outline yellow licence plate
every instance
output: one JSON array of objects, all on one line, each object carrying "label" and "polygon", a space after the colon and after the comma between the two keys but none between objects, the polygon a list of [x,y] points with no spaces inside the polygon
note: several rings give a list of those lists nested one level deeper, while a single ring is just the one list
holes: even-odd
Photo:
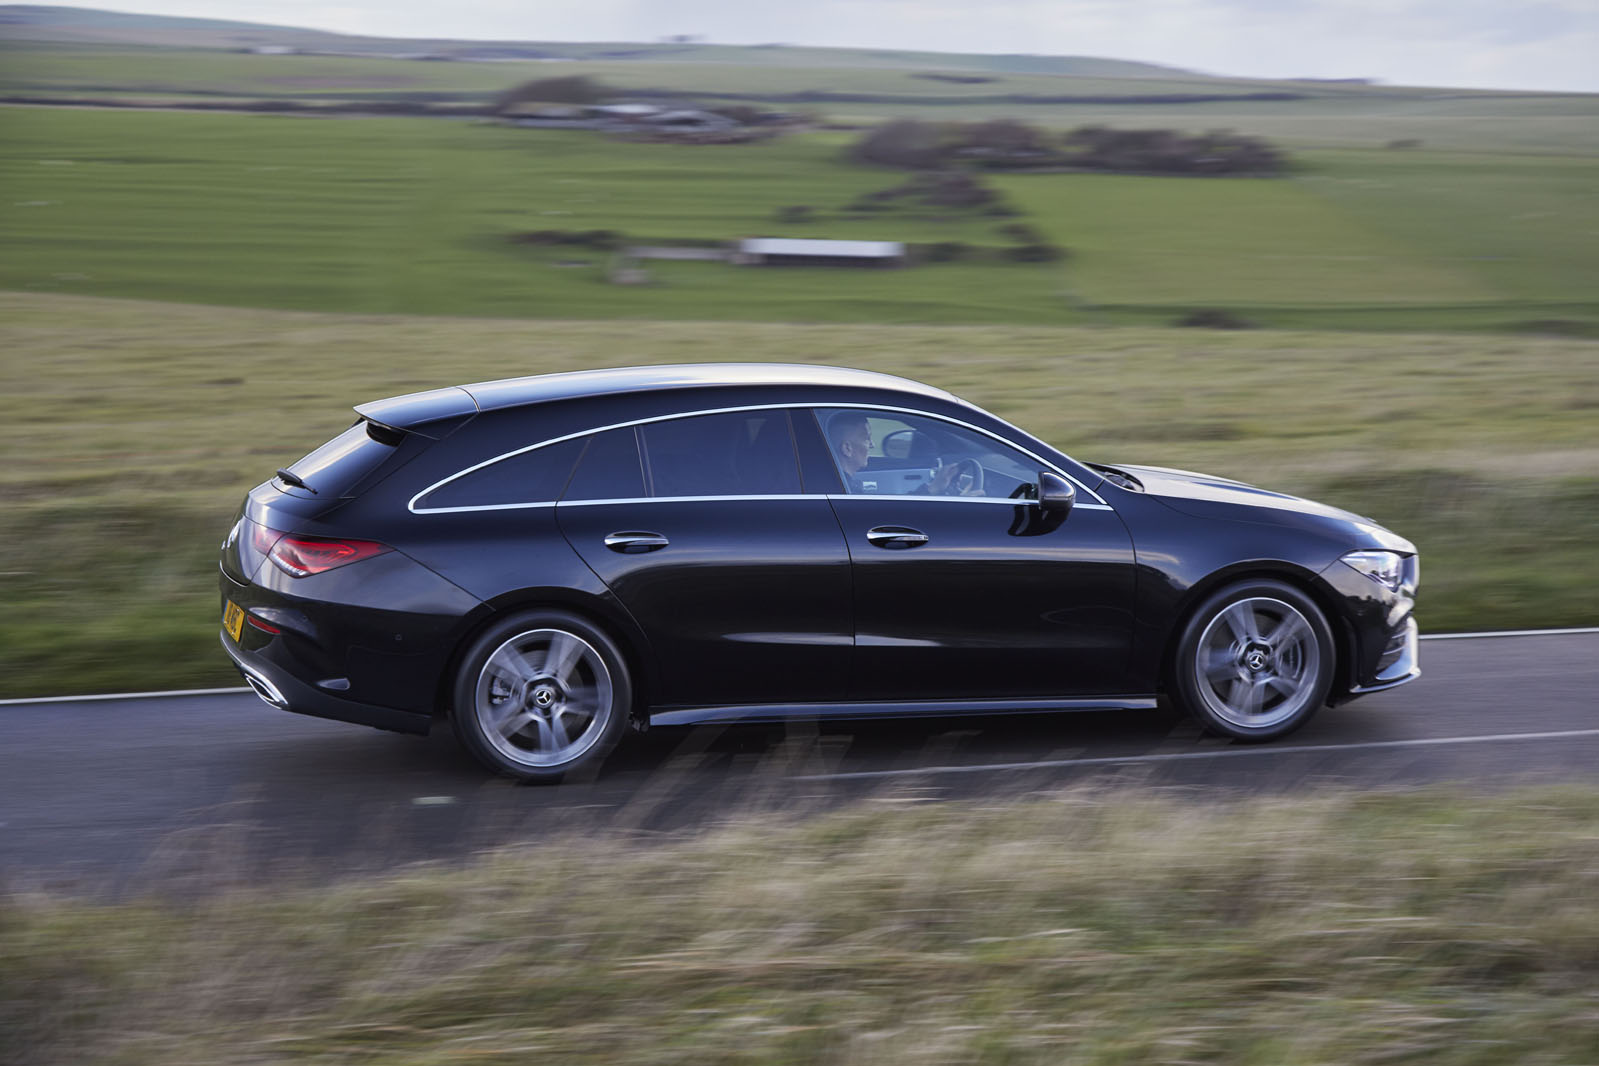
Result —
[{"label": "yellow licence plate", "polygon": [[245,616],[243,610],[235,603],[228,601],[225,607],[223,621],[224,628],[237,644],[240,640]]}]

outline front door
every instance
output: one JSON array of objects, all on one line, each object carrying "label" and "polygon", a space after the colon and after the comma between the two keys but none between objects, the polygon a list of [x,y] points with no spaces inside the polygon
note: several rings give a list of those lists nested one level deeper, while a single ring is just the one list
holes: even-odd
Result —
[{"label": "front door", "polygon": [[1115,511],[1085,492],[1066,520],[1047,519],[1031,500],[1040,461],[969,426],[927,416],[856,409],[829,409],[816,412],[841,469],[845,492],[831,497],[852,558],[855,647],[849,698],[876,701],[982,698],[1069,698],[1129,694],[1134,564],[1131,538]]}]

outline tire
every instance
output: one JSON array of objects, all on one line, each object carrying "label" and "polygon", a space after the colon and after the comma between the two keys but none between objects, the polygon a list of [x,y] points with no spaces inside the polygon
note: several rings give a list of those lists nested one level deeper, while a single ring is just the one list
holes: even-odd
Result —
[{"label": "tire", "polygon": [[497,773],[527,782],[555,783],[576,770],[598,767],[628,728],[633,686],[623,655],[614,641],[602,630],[577,615],[552,610],[518,613],[495,623],[475,639],[463,657],[453,685],[452,726],[461,744],[478,760]]},{"label": "tire", "polygon": [[1178,641],[1170,687],[1178,705],[1210,730],[1239,739],[1261,741],[1283,737],[1303,725],[1327,700],[1334,676],[1336,651],[1331,630],[1323,613],[1307,595],[1286,583],[1258,578],[1229,585],[1206,598],[1189,619]]}]

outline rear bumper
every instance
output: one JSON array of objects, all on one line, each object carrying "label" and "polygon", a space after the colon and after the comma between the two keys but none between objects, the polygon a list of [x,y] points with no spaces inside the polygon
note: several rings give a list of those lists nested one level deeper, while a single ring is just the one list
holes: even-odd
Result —
[{"label": "rear bumper", "polygon": [[402,733],[427,734],[431,725],[432,715],[375,706],[339,698],[305,683],[259,656],[234,646],[225,632],[219,634],[223,648],[248,684],[264,702],[279,709],[301,714],[363,725]]}]

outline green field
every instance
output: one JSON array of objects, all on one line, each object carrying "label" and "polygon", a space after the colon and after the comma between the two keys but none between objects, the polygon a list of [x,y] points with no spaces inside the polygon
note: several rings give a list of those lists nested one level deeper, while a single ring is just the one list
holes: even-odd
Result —
[{"label": "green field", "polygon": [[[1193,179],[1033,173],[994,179],[1023,215],[1017,219],[907,212],[861,217],[843,209],[860,194],[898,183],[902,175],[844,162],[845,134],[813,134],[739,146],[639,145],[591,135],[429,119],[329,119],[17,108],[0,110],[0,240],[27,252],[0,262],[0,288],[272,307],[360,312],[704,320],[1165,324],[1192,307],[1224,307],[1261,324],[1279,327],[1422,329],[1599,329],[1598,156],[1537,159],[1496,154],[1321,151],[1306,153],[1290,179]],[[702,263],[652,264],[652,285],[618,287],[608,282],[609,253],[513,244],[512,234],[540,229],[612,230],[637,243],[720,240],[759,234],[963,243],[996,250],[1006,246],[998,225],[1025,220],[1074,254],[1065,264],[948,263],[899,271],[761,270]],[[773,221],[779,207],[809,204],[819,220],[797,226]]]},{"label": "green field", "polygon": [[955,390],[1082,458],[1202,469],[1310,496],[1369,515],[1416,541],[1425,559],[1420,618],[1427,631],[1599,624],[1599,556],[1591,549],[1599,503],[1599,342],[1461,335],[1178,331],[1166,329],[514,320],[316,314],[0,293],[0,499],[0,697],[237,683],[216,642],[215,549],[246,490],[347,425],[350,406],[374,398],[462,382],[598,366],[728,359],[825,362],[904,374]]},{"label": "green field", "polygon": [[[1543,789],[1477,797],[1443,792],[1190,800],[1131,787],[1069,790],[1029,801],[914,804],[915,789],[825,814],[826,795],[778,814],[762,805],[758,780],[717,830],[671,836],[568,831],[455,868],[424,867],[326,885],[305,877],[261,878],[239,858],[251,845],[245,824],[186,838],[179,859],[146,872],[151,890],[182,895],[108,904],[44,893],[0,895],[0,1024],[22,1063],[48,1064],[552,1062],[659,1066],[756,1063],[989,1064],[993,1066],[1225,1063],[1239,1066],[1576,1064],[1599,1060],[1592,977],[1599,964],[1599,910],[1593,906],[1599,792]],[[776,774],[811,753],[798,744],[769,767]]]}]

